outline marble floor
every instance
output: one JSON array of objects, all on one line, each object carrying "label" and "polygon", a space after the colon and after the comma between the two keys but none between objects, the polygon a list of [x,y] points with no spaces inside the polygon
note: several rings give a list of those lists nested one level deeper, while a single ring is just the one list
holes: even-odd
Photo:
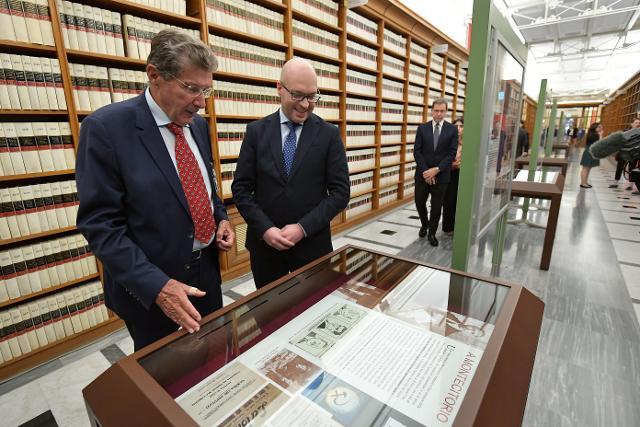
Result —
[{"label": "marble floor", "polygon": [[[591,172],[592,189],[579,189],[579,153],[575,151],[567,177],[550,270],[546,272],[538,270],[544,230],[521,224],[509,224],[500,276],[523,284],[546,303],[542,328],[523,426],[637,426],[640,413],[640,241],[640,198],[623,188],[611,189],[614,165],[607,161]],[[132,352],[133,344],[125,329],[0,384],[0,426],[89,426],[80,390],[111,364]],[[434,248],[418,236],[419,222],[414,206],[408,204],[334,237],[334,248],[351,244],[448,266],[451,260],[452,238],[439,233],[440,247]],[[492,239],[490,233],[473,248],[469,271],[490,274]],[[255,287],[250,274],[223,284],[224,302],[228,304],[254,291]],[[530,213],[530,219],[544,225],[548,214],[543,207]],[[510,213],[512,219],[520,216],[515,206]]]}]

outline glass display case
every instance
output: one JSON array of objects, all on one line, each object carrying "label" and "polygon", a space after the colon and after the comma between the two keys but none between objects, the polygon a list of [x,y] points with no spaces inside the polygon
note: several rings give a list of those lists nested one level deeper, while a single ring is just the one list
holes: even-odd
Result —
[{"label": "glass display case", "polygon": [[328,426],[519,425],[523,415],[543,313],[543,302],[519,285],[450,270],[348,245],[204,318],[199,333],[177,332],[117,362],[83,391],[92,424],[102,426],[144,425],[163,426]]}]

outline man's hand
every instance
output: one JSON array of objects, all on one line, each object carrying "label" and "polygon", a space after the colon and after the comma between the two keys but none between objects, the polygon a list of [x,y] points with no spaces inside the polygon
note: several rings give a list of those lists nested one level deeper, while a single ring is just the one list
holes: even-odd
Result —
[{"label": "man's hand", "polygon": [[304,238],[304,232],[301,225],[296,223],[297,224],[289,224],[281,229],[281,235],[290,241],[294,243],[294,245]]},{"label": "man's hand", "polygon": [[426,180],[433,178],[439,173],[439,168],[437,167],[432,167],[423,172],[423,178]]},{"label": "man's hand", "polygon": [[190,333],[197,332],[200,328],[200,324],[201,316],[189,300],[187,296],[198,297],[203,297],[206,293],[194,287],[192,287],[171,278],[160,291],[155,301],[164,313],[168,317],[177,324]]},{"label": "man's hand", "polygon": [[437,182],[436,177],[432,177],[432,178],[425,179],[425,182],[429,185],[435,185]]},{"label": "man's hand", "polygon": [[270,246],[278,250],[285,250],[292,247],[296,244],[287,238],[288,237],[283,236],[281,230],[274,226],[266,230],[262,236],[264,241]]},{"label": "man's hand", "polygon": [[235,233],[232,226],[228,220],[223,220],[219,222],[216,234],[216,245],[220,250],[224,251],[228,251],[233,245],[235,241]]}]

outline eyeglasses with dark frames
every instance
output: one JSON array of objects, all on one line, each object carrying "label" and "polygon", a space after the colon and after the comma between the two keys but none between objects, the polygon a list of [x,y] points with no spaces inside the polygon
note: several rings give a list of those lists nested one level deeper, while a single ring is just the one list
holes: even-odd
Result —
[{"label": "eyeglasses with dark frames", "polygon": [[208,87],[204,89],[196,85],[188,84],[179,79],[174,75],[168,72],[164,73],[174,78],[190,95],[197,97],[201,95],[205,98],[209,98],[212,94],[214,89],[212,87]]},{"label": "eyeglasses with dark frames", "polygon": [[293,100],[297,102],[302,102],[305,98],[309,103],[313,104],[317,103],[321,97],[319,90],[314,94],[307,95],[296,92],[293,92],[286,87],[281,81],[280,84],[289,94]]}]

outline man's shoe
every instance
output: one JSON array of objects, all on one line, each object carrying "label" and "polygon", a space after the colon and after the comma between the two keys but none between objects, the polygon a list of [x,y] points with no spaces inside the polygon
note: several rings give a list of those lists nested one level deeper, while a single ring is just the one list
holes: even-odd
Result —
[{"label": "man's shoe", "polygon": [[428,238],[428,240],[431,246],[437,247],[439,244],[438,240],[436,239],[435,235],[429,235]]},{"label": "man's shoe", "polygon": [[427,232],[427,228],[425,227],[421,227],[418,234],[419,234],[419,237],[422,238],[426,236]]}]

